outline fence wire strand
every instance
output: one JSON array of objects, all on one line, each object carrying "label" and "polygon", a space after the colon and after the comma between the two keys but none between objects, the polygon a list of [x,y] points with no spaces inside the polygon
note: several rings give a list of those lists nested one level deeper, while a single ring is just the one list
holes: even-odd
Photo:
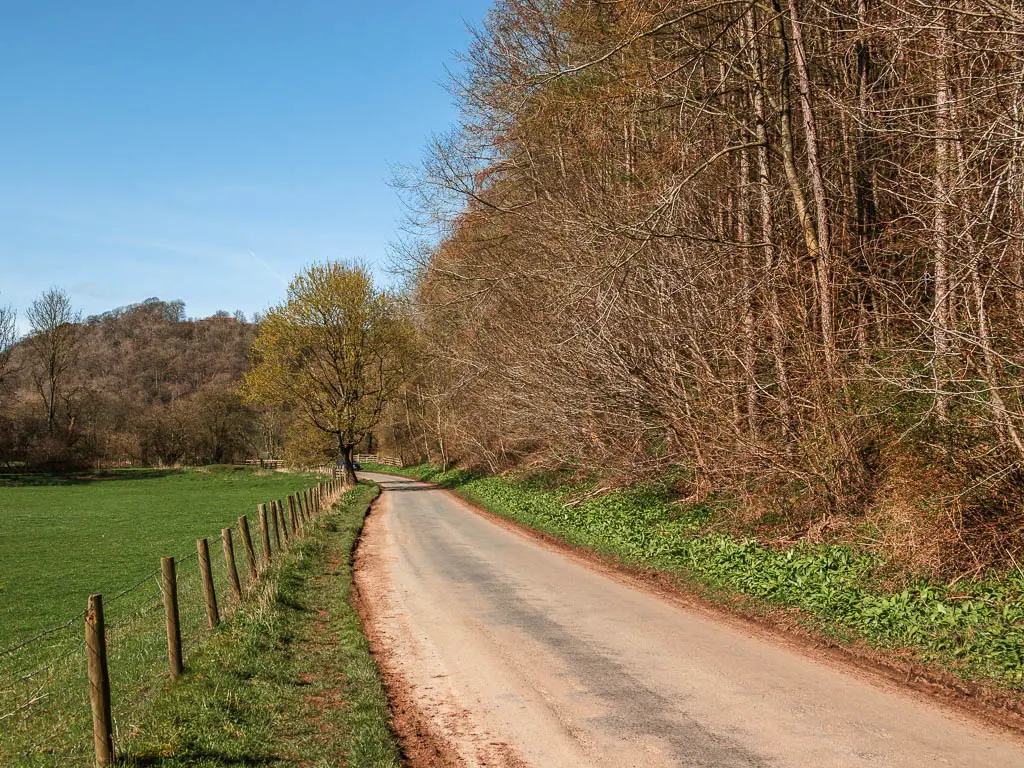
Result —
[{"label": "fence wire strand", "polygon": [[80,614],[75,616],[63,623],[42,631],[36,635],[12,646],[0,652],[0,657],[10,655],[19,650],[35,643],[47,637],[72,626],[76,623],[83,620],[85,614]]}]

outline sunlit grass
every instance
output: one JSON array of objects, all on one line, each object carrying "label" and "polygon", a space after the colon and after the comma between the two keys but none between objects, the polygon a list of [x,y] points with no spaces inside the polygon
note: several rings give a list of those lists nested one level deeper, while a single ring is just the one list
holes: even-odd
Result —
[{"label": "sunlit grass", "polygon": [[[104,594],[114,719],[119,742],[138,730],[137,719],[147,703],[164,688],[166,679],[166,643],[157,572],[160,556],[177,556],[182,635],[186,664],[208,635],[196,561],[196,538],[209,538],[214,578],[223,614],[233,612],[219,539],[221,527],[235,527],[238,515],[247,514],[258,538],[256,505],[312,485],[322,478],[309,474],[264,473],[217,468],[185,471],[133,470],[108,473],[102,478],[47,475],[5,476],[0,482],[0,649],[5,651],[54,626],[60,628],[12,652],[0,652],[0,765],[53,766],[87,764],[91,749],[91,720],[85,679],[83,611],[90,592]],[[249,588],[240,540],[235,549],[244,586]]]}]

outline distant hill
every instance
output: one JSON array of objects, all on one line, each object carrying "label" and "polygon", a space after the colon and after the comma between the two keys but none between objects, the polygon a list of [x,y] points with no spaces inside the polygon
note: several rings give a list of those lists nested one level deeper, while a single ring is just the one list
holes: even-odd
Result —
[{"label": "distant hill", "polygon": [[152,299],[121,307],[85,319],[77,327],[80,333],[59,405],[59,429],[51,430],[45,421],[39,387],[40,363],[32,354],[28,338],[18,342],[11,353],[11,369],[0,404],[0,462],[60,465],[111,462],[153,463],[166,462],[223,462],[253,455],[260,447],[259,417],[239,401],[232,391],[248,365],[248,355],[257,327],[241,313],[220,312],[208,318],[186,318],[184,302]]}]

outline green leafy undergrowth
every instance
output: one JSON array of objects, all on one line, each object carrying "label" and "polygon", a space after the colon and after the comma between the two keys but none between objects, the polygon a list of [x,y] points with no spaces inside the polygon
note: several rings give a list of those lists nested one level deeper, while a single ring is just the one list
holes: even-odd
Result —
[{"label": "green leafy undergrowth", "polygon": [[350,557],[370,502],[379,492],[375,486],[362,484],[345,495],[315,534],[290,553],[275,579],[268,580],[253,608],[241,611],[224,624],[188,664],[185,676],[154,701],[152,707],[134,722],[119,764],[130,766],[349,766],[361,768],[398,768],[399,751],[389,726],[386,698],[351,598],[352,585]]},{"label": "green leafy undergrowth", "polygon": [[918,578],[897,592],[885,589],[879,557],[844,546],[800,544],[789,548],[768,547],[754,540],[709,531],[710,509],[675,503],[657,487],[635,487],[587,497],[577,488],[546,489],[536,482],[476,474],[459,469],[444,471],[427,464],[402,469],[374,468],[435,482],[507,518],[633,565],[677,572],[720,593],[740,593],[767,604],[798,608],[814,619],[818,628],[841,637],[858,637],[882,647],[911,649],[922,661],[937,662],[965,677],[995,681],[1024,690],[1024,577],[1021,573],[991,574],[987,578],[950,587]]}]

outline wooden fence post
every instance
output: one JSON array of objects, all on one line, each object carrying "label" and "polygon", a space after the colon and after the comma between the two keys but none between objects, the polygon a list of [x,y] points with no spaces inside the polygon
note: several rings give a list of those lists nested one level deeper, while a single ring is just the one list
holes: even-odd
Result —
[{"label": "wooden fence post", "polygon": [[175,562],[173,557],[163,557],[161,561],[163,599],[168,643],[168,657],[171,680],[179,679],[183,671],[179,611],[177,596],[177,587]]},{"label": "wooden fence post", "polygon": [[278,500],[276,505],[278,518],[281,526],[282,535],[286,546],[288,545],[290,535],[286,516],[284,510],[284,506],[283,501]]},{"label": "wooden fence post", "polygon": [[267,504],[259,504],[258,509],[264,558],[264,567],[270,566],[272,559],[270,532],[268,521]]},{"label": "wooden fence post", "polygon": [[278,513],[277,508],[278,504],[277,500],[272,500],[271,503],[270,512],[272,519],[274,538],[277,551],[281,552],[281,535],[279,526]]},{"label": "wooden fence post", "polygon": [[298,520],[296,512],[295,499],[293,495],[289,494],[287,497],[293,536],[297,534],[297,530]]},{"label": "wooden fence post", "polygon": [[222,531],[222,545],[228,572],[229,581],[235,600],[240,602],[242,597],[240,582],[235,561],[233,546],[231,528],[224,528]]},{"label": "wooden fence post", "polygon": [[109,677],[108,672],[102,595],[94,594],[89,597],[85,620],[85,629],[89,691],[93,723],[95,760],[98,766],[112,766],[114,756],[113,747],[112,724]]},{"label": "wooden fence post", "polygon": [[250,581],[254,582],[258,579],[258,574],[254,550],[246,515],[240,515],[238,520],[244,548],[249,565],[250,575]]},{"label": "wooden fence post", "polygon": [[199,538],[197,542],[198,560],[203,588],[206,614],[208,626],[212,631],[219,623],[219,615],[209,553],[208,542],[206,538]]}]

